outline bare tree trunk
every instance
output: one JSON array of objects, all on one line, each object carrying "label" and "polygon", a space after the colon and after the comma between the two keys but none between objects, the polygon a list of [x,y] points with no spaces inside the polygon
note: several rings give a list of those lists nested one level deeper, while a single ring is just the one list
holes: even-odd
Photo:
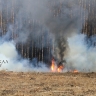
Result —
[{"label": "bare tree trunk", "polygon": [[12,0],[12,26],[13,24],[12,33],[12,38],[14,41],[14,22],[15,24],[14,17],[14,0]]},{"label": "bare tree trunk", "polygon": [[1,35],[3,35],[3,29],[2,24],[3,26],[2,22],[3,24],[2,15],[2,0],[0,0],[0,10],[1,8],[0,13],[0,23],[1,31]]}]

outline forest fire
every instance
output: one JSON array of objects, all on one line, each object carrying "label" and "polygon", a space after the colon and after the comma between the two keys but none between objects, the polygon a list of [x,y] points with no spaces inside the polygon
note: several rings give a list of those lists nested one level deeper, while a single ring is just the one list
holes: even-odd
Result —
[{"label": "forest fire", "polygon": [[52,59],[51,70],[53,72],[62,72],[63,68],[64,68],[63,65],[61,65],[57,67],[57,66],[54,59]]},{"label": "forest fire", "polygon": [[58,67],[58,72],[62,72],[62,71],[64,67],[62,65]]},{"label": "forest fire", "polygon": [[56,71],[56,67],[54,59],[52,59],[51,69],[53,73],[54,72]]},{"label": "forest fire", "polygon": [[[55,61],[56,60],[52,59],[51,70],[51,72],[62,72],[64,68],[64,65],[60,62],[57,66]],[[79,71],[75,69],[76,70],[71,71],[73,70],[69,71],[72,73],[79,73]]]}]

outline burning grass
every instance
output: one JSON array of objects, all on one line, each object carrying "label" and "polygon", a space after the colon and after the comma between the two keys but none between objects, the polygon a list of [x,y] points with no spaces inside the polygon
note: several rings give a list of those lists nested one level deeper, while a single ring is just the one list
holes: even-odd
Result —
[{"label": "burning grass", "polygon": [[43,73],[29,72],[25,73],[21,72],[11,72],[1,71],[0,74],[0,96],[50,96],[48,95],[53,96],[95,96],[96,94],[96,73],[74,73]]},{"label": "burning grass", "polygon": [[56,63],[54,59],[52,59],[51,70],[53,72],[62,72],[64,68],[64,66],[62,65],[57,66]]}]

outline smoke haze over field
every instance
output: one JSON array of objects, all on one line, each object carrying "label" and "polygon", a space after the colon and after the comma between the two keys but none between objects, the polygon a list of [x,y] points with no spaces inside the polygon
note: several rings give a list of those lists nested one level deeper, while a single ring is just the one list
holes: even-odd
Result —
[{"label": "smoke haze over field", "polygon": [[[35,67],[26,59],[23,59],[17,52],[15,46],[15,42],[12,41],[8,42],[7,41],[5,42],[6,41],[2,42],[4,41],[0,42],[0,62],[2,62],[0,64],[2,64],[0,68],[0,70],[4,70],[15,71],[21,72],[20,71],[26,72],[27,71],[36,71],[39,72],[37,71],[41,72],[40,71],[44,72],[42,71],[46,72],[47,71],[48,73],[49,69],[43,64],[45,63],[39,62],[38,64],[39,66],[37,70],[37,68],[33,68]],[[4,60],[5,63],[2,63],[3,61]],[[6,62],[5,62],[7,59],[8,63]],[[42,69],[43,67],[43,71]]]},{"label": "smoke haze over field", "polygon": [[[7,33],[4,34],[1,39],[0,46],[0,57],[4,59],[4,58],[9,60],[9,64],[2,65],[0,69],[6,69],[16,71],[36,71],[34,70],[42,71],[46,71],[44,70],[50,71],[44,66],[47,65],[41,62],[38,62],[41,67],[39,69],[35,69],[33,65],[33,62],[30,63],[28,59],[23,59],[17,51],[16,48],[16,44],[20,43],[24,43],[24,44],[28,42],[28,40],[33,42],[35,43],[35,47],[41,48],[50,46],[52,56],[59,62],[64,60],[66,61],[66,65],[65,66],[68,70],[71,69],[77,69],[80,71],[88,72],[90,70],[91,72],[96,70],[93,66],[96,66],[95,55],[95,48],[93,47],[88,48],[88,46],[85,41],[86,36],[79,33],[82,33],[82,28],[86,21],[84,20],[85,16],[87,19],[88,15],[88,10],[79,5],[78,1],[76,0],[27,0],[14,0],[14,3],[13,0],[1,0],[0,5],[1,3],[0,12],[3,13],[3,18],[8,20],[7,21]],[[12,33],[14,30],[14,34],[18,34],[18,35],[13,41],[9,38],[12,38]],[[38,43],[38,38],[42,38],[42,42]],[[85,15],[81,18],[81,14]],[[88,2],[86,2],[87,7],[88,6]],[[10,9],[11,9],[13,13],[12,15]],[[1,34],[2,32],[2,28],[1,28]],[[50,43],[45,43],[48,41]],[[14,18],[12,18],[11,14]]]}]

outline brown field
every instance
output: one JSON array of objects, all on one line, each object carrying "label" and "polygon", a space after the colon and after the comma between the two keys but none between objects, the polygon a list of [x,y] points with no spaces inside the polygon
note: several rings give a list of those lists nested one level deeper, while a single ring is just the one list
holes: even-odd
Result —
[{"label": "brown field", "polygon": [[0,96],[96,96],[96,73],[86,73],[88,74],[80,73],[41,73],[29,72],[25,73],[21,72],[11,72],[1,71],[0,74]]}]

